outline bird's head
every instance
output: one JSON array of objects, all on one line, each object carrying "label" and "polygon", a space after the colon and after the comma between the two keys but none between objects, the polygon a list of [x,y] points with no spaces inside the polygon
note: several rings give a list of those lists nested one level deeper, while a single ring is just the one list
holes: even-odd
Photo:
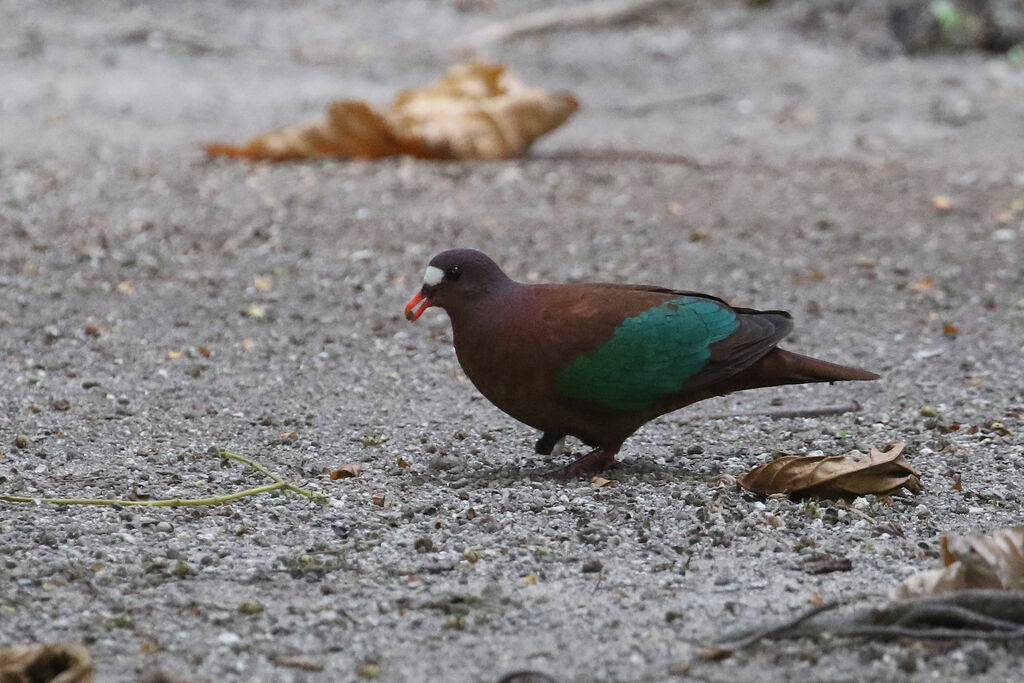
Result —
[{"label": "bird's head", "polygon": [[428,307],[437,306],[449,311],[460,306],[470,305],[510,280],[490,258],[481,252],[468,249],[456,249],[443,252],[431,259],[425,272],[422,288],[408,303],[405,309],[406,319],[416,321]]}]

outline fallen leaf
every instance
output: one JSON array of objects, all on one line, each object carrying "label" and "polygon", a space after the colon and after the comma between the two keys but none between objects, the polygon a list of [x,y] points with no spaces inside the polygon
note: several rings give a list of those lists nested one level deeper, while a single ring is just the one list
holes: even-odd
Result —
[{"label": "fallen leaf", "polygon": [[537,138],[562,124],[579,106],[571,94],[526,86],[502,65],[478,63],[457,65],[437,83],[424,88],[404,91],[398,95],[387,110],[379,112],[361,101],[338,101],[331,104],[324,116],[270,131],[251,140],[243,146],[215,143],[207,145],[207,154],[257,160],[282,161],[323,157],[368,159],[399,155],[428,159],[496,159],[522,156]]},{"label": "fallen leaf", "polygon": [[945,195],[937,195],[932,198],[933,207],[938,211],[943,213],[952,211],[954,207],[951,198]]},{"label": "fallen leaf", "polygon": [[182,351],[176,350],[168,350],[168,357],[173,360],[177,360],[183,358],[184,354]]},{"label": "fallen leaf", "polygon": [[84,333],[88,336],[95,337],[101,336],[101,331],[96,325],[86,324],[83,329]]},{"label": "fallen leaf", "polygon": [[372,496],[372,503],[377,506],[384,507],[386,501],[385,494],[381,493],[377,493]]},{"label": "fallen leaf", "polygon": [[962,476],[958,472],[955,482],[950,486],[950,490],[960,491],[961,492],[963,491]]},{"label": "fallen leaf", "polygon": [[526,584],[535,585],[539,582],[537,576],[533,575],[529,575],[523,578],[523,580]]},{"label": "fallen leaf", "polygon": [[946,322],[947,323],[943,323],[943,334],[948,337],[954,338],[960,334],[960,330],[958,326],[954,324]]},{"label": "fallen leaf", "polygon": [[905,488],[914,493],[921,492],[920,475],[900,454],[906,444],[898,443],[884,453],[872,448],[867,455],[856,450],[845,456],[784,456],[750,471],[737,481],[745,489],[764,494],[781,494],[846,499],[868,494],[886,494]]},{"label": "fallen leaf", "polygon": [[607,479],[599,476],[595,476],[591,479],[591,483],[597,487],[611,487],[616,486],[616,481]]},{"label": "fallen leaf", "polygon": [[363,469],[361,465],[357,463],[350,463],[342,466],[331,473],[330,478],[331,480],[335,480],[343,478],[352,478],[357,477],[361,474]]},{"label": "fallen leaf", "polygon": [[211,358],[212,354],[211,350],[207,347],[203,345],[199,345],[197,348],[198,353],[205,358]]},{"label": "fallen leaf", "polygon": [[403,469],[408,468],[411,466],[409,462],[403,458],[404,457],[399,456],[396,461],[397,467]]},{"label": "fallen leaf", "polygon": [[913,575],[892,591],[891,598],[898,599],[925,596],[956,590],[976,588],[990,588],[1010,590],[1024,589],[1024,525],[996,530],[988,534],[947,535],[942,538],[942,555],[945,567],[926,570]]},{"label": "fallen leaf", "polygon": [[93,683],[94,660],[88,650],[80,644],[66,642],[34,644],[5,648],[0,648],[0,681],[52,681],[56,683]]}]

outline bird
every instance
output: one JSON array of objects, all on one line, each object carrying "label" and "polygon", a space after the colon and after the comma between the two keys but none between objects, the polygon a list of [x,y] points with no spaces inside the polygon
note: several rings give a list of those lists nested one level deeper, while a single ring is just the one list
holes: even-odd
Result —
[{"label": "bird", "polygon": [[542,432],[534,451],[545,456],[560,452],[566,436],[576,437],[593,450],[547,475],[564,480],[623,466],[616,458],[625,440],[650,420],[696,402],[742,390],[792,384],[879,379],[879,374],[790,352],[776,346],[793,329],[793,318],[788,312],[734,307],[716,296],[657,286],[601,283],[529,284],[512,280],[488,255],[474,249],[454,249],[441,252],[428,262],[422,285],[405,307],[405,318],[414,322],[432,305],[445,310],[451,321],[455,353],[465,374],[485,398],[513,418]]}]

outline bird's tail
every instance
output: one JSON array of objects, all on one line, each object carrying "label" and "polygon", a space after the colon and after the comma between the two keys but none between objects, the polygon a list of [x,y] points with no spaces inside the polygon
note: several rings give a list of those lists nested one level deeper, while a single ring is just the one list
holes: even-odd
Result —
[{"label": "bird's tail", "polygon": [[729,391],[790,384],[843,381],[861,381],[878,379],[879,375],[870,371],[844,366],[791,352],[778,348],[774,348],[759,360],[733,378]]},{"label": "bird's tail", "polygon": [[844,366],[777,348],[769,356],[777,356],[769,362],[781,364],[779,377],[789,378],[791,383],[799,383],[837,381],[861,381],[878,379],[880,375],[876,373],[857,368]]}]

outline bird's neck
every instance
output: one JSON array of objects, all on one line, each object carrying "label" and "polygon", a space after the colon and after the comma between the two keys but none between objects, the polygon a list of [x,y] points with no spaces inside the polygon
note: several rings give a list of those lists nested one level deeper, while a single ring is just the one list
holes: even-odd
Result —
[{"label": "bird's neck", "polygon": [[507,279],[490,288],[485,295],[461,300],[457,305],[446,307],[452,323],[454,340],[456,348],[466,344],[487,344],[489,339],[492,344],[496,336],[502,334],[502,330],[513,328],[524,304],[524,298],[529,286]]}]

